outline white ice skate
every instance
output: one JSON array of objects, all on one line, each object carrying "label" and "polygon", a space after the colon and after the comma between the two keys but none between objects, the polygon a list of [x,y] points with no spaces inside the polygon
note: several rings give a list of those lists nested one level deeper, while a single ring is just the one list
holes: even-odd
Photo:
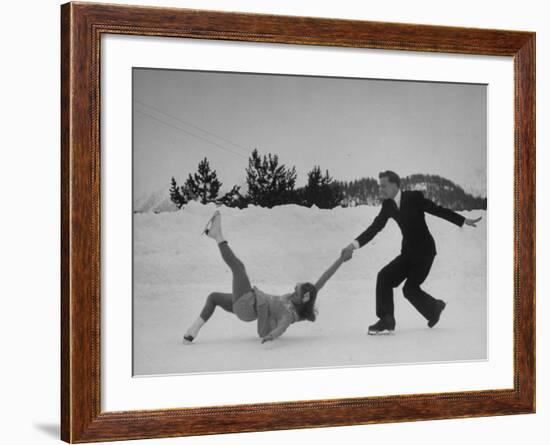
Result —
[{"label": "white ice skate", "polygon": [[221,216],[220,211],[216,210],[213,215],[207,223],[202,233],[205,234],[209,237],[215,239],[218,243],[224,240],[222,233],[221,226]]},{"label": "white ice skate", "polygon": [[184,335],[183,340],[183,344],[184,344],[188,345],[193,343],[194,337],[190,335]]},{"label": "white ice skate", "polygon": [[183,343],[188,345],[192,343],[198,334],[201,327],[205,324],[205,320],[204,320],[199,316],[192,325],[188,329],[183,337]]}]

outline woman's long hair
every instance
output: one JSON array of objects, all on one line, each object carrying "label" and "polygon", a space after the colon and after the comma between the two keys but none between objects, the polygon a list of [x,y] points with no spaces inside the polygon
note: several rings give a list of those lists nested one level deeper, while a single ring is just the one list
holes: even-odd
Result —
[{"label": "woman's long hair", "polygon": [[304,320],[315,321],[317,314],[317,310],[315,304],[317,294],[317,290],[312,283],[307,282],[302,284],[301,288],[303,294],[309,293],[309,300],[304,303],[294,304],[297,313],[300,321]]}]

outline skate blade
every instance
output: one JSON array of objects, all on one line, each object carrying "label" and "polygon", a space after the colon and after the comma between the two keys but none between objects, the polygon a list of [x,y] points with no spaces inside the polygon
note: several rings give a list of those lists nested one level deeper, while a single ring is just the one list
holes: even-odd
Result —
[{"label": "skate blade", "polygon": [[214,218],[211,218],[208,222],[204,228],[202,232],[202,235],[208,235],[210,227],[211,227],[212,219]]},{"label": "skate blade", "polygon": [[392,330],[384,330],[382,331],[368,331],[368,335],[376,336],[380,336],[384,335],[386,336],[391,335],[395,335],[394,331]]},{"label": "skate blade", "polygon": [[210,227],[211,227],[213,220],[215,216],[212,216],[207,223],[204,228],[202,232],[202,235],[208,235]]}]

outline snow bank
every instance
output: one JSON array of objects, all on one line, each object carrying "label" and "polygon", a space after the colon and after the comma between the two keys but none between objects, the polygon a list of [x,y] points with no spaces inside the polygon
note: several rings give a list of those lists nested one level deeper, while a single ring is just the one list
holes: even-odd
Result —
[{"label": "snow bank", "polygon": [[[441,345],[433,344],[435,330],[426,330],[426,322],[403,297],[399,288],[395,291],[397,328],[402,334],[389,358],[385,348],[368,355],[360,343],[373,340],[364,336],[367,326],[376,320],[374,292],[377,271],[399,253],[401,240],[399,229],[393,220],[366,246],[354,253],[354,258],[343,265],[318,296],[319,318],[315,323],[304,322],[293,325],[275,344],[287,344],[286,351],[256,357],[250,350],[271,348],[257,342],[255,326],[238,320],[232,315],[218,310],[200,333],[197,343],[185,348],[180,342],[185,329],[197,316],[208,293],[214,291],[231,292],[231,274],[221,259],[215,242],[200,233],[217,206],[191,202],[182,210],[166,213],[134,213],[134,265],[135,369],[137,374],[171,373],[362,364],[485,358],[486,354],[486,238],[485,211],[461,212],[460,214],[485,217],[477,228],[457,226],[427,214],[427,222],[435,239],[438,253],[430,274],[424,285],[426,291],[450,303],[444,318],[438,327],[442,333],[447,325],[456,327],[455,338],[441,337]],[[327,210],[290,205],[269,209],[252,206],[242,210],[220,207],[224,234],[235,252],[245,264],[252,283],[268,293],[281,294],[292,290],[296,282],[315,281],[339,255],[341,250],[369,225],[378,212],[380,207],[363,206]],[[407,329],[431,336],[430,348],[419,348],[414,335],[406,336]],[[227,355],[218,348],[234,344],[237,360],[227,363]],[[292,336],[298,334],[318,343],[316,348],[308,348],[308,342],[292,342]],[[320,337],[331,343],[335,348],[324,350]]]},{"label": "snow bank", "polygon": [[149,212],[157,213],[162,212],[172,212],[178,210],[177,206],[170,200],[169,189],[165,187],[149,195],[137,198],[134,203],[134,212],[144,213]]}]

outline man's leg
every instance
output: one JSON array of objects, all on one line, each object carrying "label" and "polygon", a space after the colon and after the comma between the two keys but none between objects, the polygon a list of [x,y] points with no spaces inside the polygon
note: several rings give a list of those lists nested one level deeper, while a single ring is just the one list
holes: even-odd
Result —
[{"label": "man's leg", "polygon": [[387,316],[391,316],[393,319],[394,313],[393,288],[397,287],[407,276],[409,268],[409,260],[403,255],[399,255],[380,270],[377,276],[376,291],[376,314],[381,319]]},{"label": "man's leg", "polygon": [[407,279],[403,287],[403,294],[411,303],[427,320],[431,320],[434,316],[438,301],[419,287],[424,281],[428,275],[436,255],[431,256],[412,259]]}]

